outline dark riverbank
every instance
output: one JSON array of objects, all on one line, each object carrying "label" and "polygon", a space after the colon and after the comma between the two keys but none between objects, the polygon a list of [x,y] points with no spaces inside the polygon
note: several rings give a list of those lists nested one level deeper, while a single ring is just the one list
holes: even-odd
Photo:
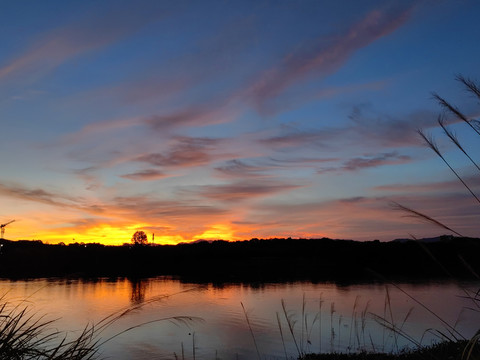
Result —
[{"label": "dark riverbank", "polygon": [[318,239],[279,239],[232,242],[218,241],[176,245],[136,246],[107,246],[96,244],[47,245],[37,241],[13,241],[1,240],[0,277],[15,278],[66,276],[87,277],[115,277],[122,276],[141,277],[163,275],[179,276],[189,281],[208,282],[232,282],[294,281],[299,280],[349,282],[364,281],[400,280],[415,281],[450,278],[463,279],[475,278],[480,272],[480,239],[446,237],[441,240],[433,242],[401,241],[391,242],[361,242],[344,240]]},{"label": "dark riverbank", "polygon": [[470,346],[469,342],[465,340],[456,342],[446,341],[433,346],[427,346],[416,350],[400,352],[399,354],[373,353],[341,354],[309,354],[299,358],[299,360],[460,360],[465,359],[472,360],[476,360],[480,359],[480,352],[476,346],[472,348],[472,351],[469,355]]}]

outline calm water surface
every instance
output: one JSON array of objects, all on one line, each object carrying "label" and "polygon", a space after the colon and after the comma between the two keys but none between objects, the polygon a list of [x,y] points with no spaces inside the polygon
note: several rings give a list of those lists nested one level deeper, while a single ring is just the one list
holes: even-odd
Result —
[{"label": "calm water surface", "polygon": [[[462,283],[400,284],[400,290],[391,285],[365,284],[342,286],[327,283],[315,284],[303,282],[255,285],[236,284],[200,286],[160,277],[135,282],[125,279],[91,281],[58,279],[45,279],[25,281],[0,280],[0,286],[4,299],[14,303],[23,301],[32,311],[51,319],[57,319],[56,328],[74,335],[90,324],[96,324],[107,316],[126,308],[139,307],[113,323],[101,336],[105,339],[130,327],[154,320],[159,320],[131,330],[102,345],[101,352],[106,359],[171,359],[180,358],[192,359],[194,350],[196,359],[256,359],[257,355],[251,331],[253,332],[261,358],[276,359],[296,358],[299,350],[308,352],[353,351],[360,349],[393,351],[412,344],[377,323],[373,314],[386,318],[418,341],[428,345],[437,338],[433,329],[444,331],[445,325],[417,302],[420,302],[466,336],[471,336],[480,326],[480,314],[472,310],[472,301],[465,298],[465,290],[475,291],[480,288],[480,283]],[[186,316],[198,318],[191,322],[160,320],[178,316]],[[282,299],[294,332],[296,344],[291,335],[282,306]]]}]

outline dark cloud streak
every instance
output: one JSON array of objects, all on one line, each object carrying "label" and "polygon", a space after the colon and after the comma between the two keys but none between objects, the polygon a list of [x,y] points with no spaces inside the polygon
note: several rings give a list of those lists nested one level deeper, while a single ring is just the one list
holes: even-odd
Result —
[{"label": "dark cloud streak", "polygon": [[384,153],[377,155],[367,155],[360,157],[356,157],[348,160],[344,162],[341,166],[337,167],[332,167],[318,170],[319,174],[330,172],[347,172],[358,171],[363,169],[381,167],[379,166],[404,164],[412,161],[412,157],[404,155],[400,155],[396,152],[391,152],[389,153]]},{"label": "dark cloud streak", "polygon": [[289,184],[273,181],[252,181],[248,182],[241,182],[223,185],[212,185],[199,187],[198,193],[203,196],[210,199],[231,202],[241,201],[261,197],[267,196],[278,193],[292,190],[301,187],[300,185]]},{"label": "dark cloud streak", "polygon": [[137,171],[137,172],[121,175],[122,178],[125,178],[130,180],[139,181],[149,181],[161,179],[166,177],[169,176],[160,171],[152,169],[146,169],[148,170]]},{"label": "dark cloud streak", "polygon": [[214,156],[211,154],[218,146],[222,141],[221,139],[199,138],[177,137],[176,143],[170,151],[165,154],[157,153],[151,153],[142,155],[137,158],[136,161],[148,163],[148,164],[161,167],[188,167],[204,165],[209,163]]}]

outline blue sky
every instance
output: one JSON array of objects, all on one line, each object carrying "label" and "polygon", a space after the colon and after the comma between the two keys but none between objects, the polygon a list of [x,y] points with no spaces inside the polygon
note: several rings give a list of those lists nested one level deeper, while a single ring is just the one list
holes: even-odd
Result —
[{"label": "blue sky", "polygon": [[[445,231],[391,210],[392,200],[438,218],[464,235],[478,236],[479,207],[434,153],[426,147],[416,132],[419,128],[435,135],[446,156],[474,189],[479,190],[478,172],[442,136],[435,121],[442,110],[431,94],[437,92],[474,118],[478,116],[478,104],[454,78],[458,74],[478,80],[479,3],[473,1],[314,1],[41,1],[4,1],[0,17],[0,116],[3,136],[0,145],[0,222],[16,219],[6,230],[6,238],[115,243],[128,242],[134,230],[143,229],[158,242],[173,243],[204,238],[247,239],[254,237],[323,237],[390,240],[398,237],[439,235]],[[479,142],[465,124],[447,116],[449,126],[478,160]]]}]

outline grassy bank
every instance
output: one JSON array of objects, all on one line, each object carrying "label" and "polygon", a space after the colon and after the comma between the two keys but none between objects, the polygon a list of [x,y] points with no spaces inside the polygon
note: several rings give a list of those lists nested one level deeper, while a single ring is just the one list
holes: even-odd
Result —
[{"label": "grassy bank", "polygon": [[480,353],[476,348],[470,353],[468,352],[469,346],[469,341],[459,341],[457,342],[443,342],[433,346],[423,347],[413,351],[405,351],[398,354],[380,353],[369,353],[365,352],[356,354],[308,354],[298,359],[300,360],[457,360],[466,359],[475,360],[480,359]]}]

